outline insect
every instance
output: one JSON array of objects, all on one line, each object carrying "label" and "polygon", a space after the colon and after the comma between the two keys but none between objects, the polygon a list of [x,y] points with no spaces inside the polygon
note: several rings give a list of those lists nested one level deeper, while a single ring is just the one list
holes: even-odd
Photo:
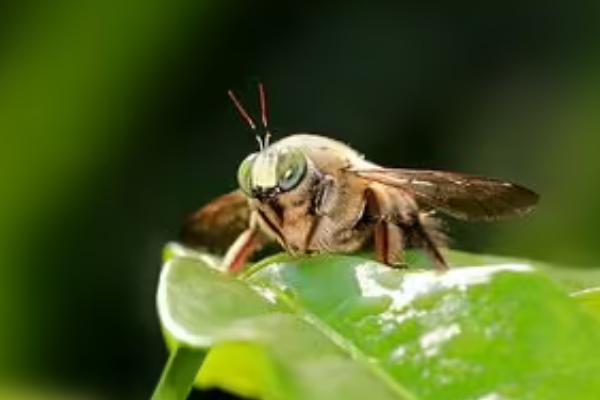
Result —
[{"label": "insect", "polygon": [[[224,262],[232,274],[241,271],[249,258],[269,242],[275,241],[290,254],[306,254],[326,252],[351,253],[372,244],[379,261],[391,266],[404,266],[403,253],[406,247],[420,247],[431,259],[438,270],[443,271],[449,268],[440,250],[446,243],[434,213],[439,212],[461,220],[482,220],[489,221],[524,215],[538,203],[538,195],[529,189],[506,181],[458,173],[427,170],[385,168],[369,161],[345,144],[326,137],[310,134],[294,134],[270,144],[264,85],[258,84],[263,136],[257,135],[259,150],[246,157],[238,168],[239,190],[223,195],[199,210],[188,219],[182,231],[184,243],[222,251],[227,246]],[[230,90],[229,95],[238,111],[254,132],[259,127]]]}]

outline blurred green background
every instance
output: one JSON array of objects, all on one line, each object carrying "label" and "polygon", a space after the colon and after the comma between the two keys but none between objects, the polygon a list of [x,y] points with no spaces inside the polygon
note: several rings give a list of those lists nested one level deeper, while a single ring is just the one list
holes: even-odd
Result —
[{"label": "blurred green background", "polygon": [[453,2],[439,7],[421,2],[352,1],[265,2],[184,0],[68,2],[28,0],[0,5],[0,383],[87,393],[109,398],[148,398],[166,358],[153,302],[163,244],[175,238],[184,216],[216,196],[234,188],[237,165],[257,145],[224,94],[233,87],[255,111],[257,78],[267,85],[273,127],[277,137],[300,131],[320,133],[348,142],[376,162],[386,165],[454,170],[505,178],[530,186],[543,195],[538,211],[526,219],[495,224],[450,224],[456,248],[527,257],[568,265],[597,266],[600,213],[600,2]]}]

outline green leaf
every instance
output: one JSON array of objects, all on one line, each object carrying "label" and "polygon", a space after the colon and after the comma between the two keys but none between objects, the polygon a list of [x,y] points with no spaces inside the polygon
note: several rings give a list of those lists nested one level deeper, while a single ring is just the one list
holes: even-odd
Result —
[{"label": "green leaf", "polygon": [[[542,272],[569,292],[574,292],[584,290],[595,287],[600,287],[600,269],[595,269],[570,266],[560,266],[552,265],[542,262],[501,256],[469,253],[460,251],[453,250],[446,252],[446,256],[454,266],[462,266],[466,265],[475,266],[487,266],[503,264],[526,264],[537,270]],[[428,268],[430,265],[428,258],[420,252],[415,252],[409,251],[407,257],[411,268]],[[166,246],[173,249],[179,247],[179,251],[188,252],[191,250],[182,248],[178,246]]]},{"label": "green leaf", "polygon": [[411,269],[398,271],[362,257],[327,255],[296,259],[285,255],[279,255],[261,262],[240,278],[230,277],[210,266],[215,260],[172,246],[162,273],[158,296],[159,314],[166,330],[179,343],[199,349],[212,348],[196,380],[200,387],[218,387],[244,396],[267,399],[464,399],[468,398],[579,399],[596,398],[600,390],[600,381],[594,378],[600,373],[600,324],[591,314],[569,297],[559,285],[534,270],[531,264],[506,259],[457,253],[449,254],[455,268],[446,274],[414,269],[427,263],[416,253],[410,253]]},{"label": "green leaf", "polygon": [[[200,374],[199,383],[204,386],[218,385],[238,394],[269,399],[310,399],[363,398],[374,393],[378,399],[411,399],[395,381],[384,382],[372,373],[370,366],[357,363],[327,335],[314,328],[311,324],[290,313],[288,309],[271,303],[242,281],[225,275],[209,267],[202,259],[182,258],[175,257],[164,266],[158,293],[159,314],[166,329],[173,338],[185,345],[198,348],[217,346],[218,351],[208,357],[205,365],[214,368],[205,370]],[[235,374],[248,368],[255,375],[259,374],[261,386],[241,380]],[[314,385],[320,380],[328,384]],[[222,356],[227,359],[219,361]]]},{"label": "green leaf", "polygon": [[584,289],[571,294],[586,310],[588,310],[594,316],[600,320],[600,287],[594,287],[592,288]]}]

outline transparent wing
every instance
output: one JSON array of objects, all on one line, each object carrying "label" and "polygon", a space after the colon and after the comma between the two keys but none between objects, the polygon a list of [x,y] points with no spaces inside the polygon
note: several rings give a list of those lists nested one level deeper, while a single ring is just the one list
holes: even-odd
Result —
[{"label": "transparent wing", "polygon": [[523,215],[532,210],[539,200],[539,196],[534,192],[521,186],[506,181],[458,173],[426,170],[373,168],[373,169],[352,170],[357,176],[401,189],[413,194],[420,207],[431,209],[436,209],[453,217],[464,220],[486,220],[490,221]]}]

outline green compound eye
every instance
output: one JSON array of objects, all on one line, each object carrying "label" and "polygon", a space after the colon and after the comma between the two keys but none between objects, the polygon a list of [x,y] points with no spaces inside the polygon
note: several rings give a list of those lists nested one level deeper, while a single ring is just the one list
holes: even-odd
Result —
[{"label": "green compound eye", "polygon": [[283,191],[288,191],[296,187],[301,181],[305,174],[307,166],[306,158],[302,152],[297,150],[287,150],[287,151],[280,153],[277,165],[277,173],[278,187]]},{"label": "green compound eye", "polygon": [[239,185],[241,189],[246,195],[251,196],[252,192],[252,170],[257,153],[252,153],[241,163],[239,168],[237,177]]}]

